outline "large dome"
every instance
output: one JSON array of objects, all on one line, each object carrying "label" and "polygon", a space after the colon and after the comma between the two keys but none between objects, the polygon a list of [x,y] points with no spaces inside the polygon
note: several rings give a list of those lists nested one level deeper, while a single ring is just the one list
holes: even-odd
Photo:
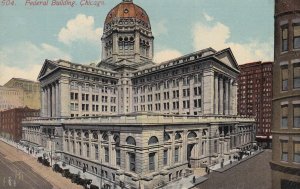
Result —
[{"label": "large dome", "polygon": [[106,25],[110,23],[115,20],[130,18],[131,18],[143,21],[148,27],[150,27],[150,23],[149,18],[145,10],[144,10],[140,7],[132,2],[132,0],[123,0],[123,2],[114,7],[107,15],[105,20],[105,24],[103,25]]}]

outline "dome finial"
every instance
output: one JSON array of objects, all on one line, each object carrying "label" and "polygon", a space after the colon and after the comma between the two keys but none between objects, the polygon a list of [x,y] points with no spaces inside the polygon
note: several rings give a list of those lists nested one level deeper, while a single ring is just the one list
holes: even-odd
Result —
[{"label": "dome finial", "polygon": [[123,2],[132,2],[134,0],[123,0]]}]

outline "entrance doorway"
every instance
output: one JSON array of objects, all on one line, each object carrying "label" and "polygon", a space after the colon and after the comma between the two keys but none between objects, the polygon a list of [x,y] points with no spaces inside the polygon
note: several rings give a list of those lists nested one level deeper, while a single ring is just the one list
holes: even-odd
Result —
[{"label": "entrance doorway", "polygon": [[188,167],[191,168],[190,159],[192,155],[192,152],[194,148],[195,144],[188,144],[187,147],[187,155]]}]

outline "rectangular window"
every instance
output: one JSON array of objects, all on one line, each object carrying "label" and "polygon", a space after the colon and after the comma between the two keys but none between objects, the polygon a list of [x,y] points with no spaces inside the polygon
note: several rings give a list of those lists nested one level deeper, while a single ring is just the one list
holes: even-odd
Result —
[{"label": "rectangular window", "polygon": [[300,104],[295,104],[293,108],[294,119],[293,123],[293,127],[296,128],[300,128]]},{"label": "rectangular window", "polygon": [[281,69],[282,86],[282,91],[287,91],[288,89],[288,68],[287,66],[283,66]]},{"label": "rectangular window", "polygon": [[285,180],[281,179],[281,187],[279,188],[284,189],[299,189],[300,187],[300,182],[296,182],[289,180]]},{"label": "rectangular window", "polygon": [[288,26],[284,26],[282,29],[282,52],[288,51]]},{"label": "rectangular window", "polygon": [[179,147],[176,147],[175,149],[175,153],[174,160],[176,164],[179,160]]},{"label": "rectangular window", "polygon": [[300,47],[300,24],[296,24],[298,25],[294,25],[293,28],[294,35],[293,38],[293,43],[294,49],[299,49]]},{"label": "rectangular window", "polygon": [[103,148],[105,149],[105,162],[109,162],[109,151],[108,147]]},{"label": "rectangular window", "polygon": [[288,141],[281,141],[281,159],[282,161],[286,161],[287,163],[288,159]]},{"label": "rectangular window", "polygon": [[121,162],[121,158],[120,151],[118,148],[116,151],[116,164],[120,166]]},{"label": "rectangular window", "polygon": [[136,172],[135,171],[135,154],[133,153],[129,153],[129,163],[130,171]]},{"label": "rectangular window", "polygon": [[154,171],[155,169],[155,153],[150,153],[149,156],[149,170]]},{"label": "rectangular window", "polygon": [[169,164],[168,163],[168,150],[164,150],[163,163],[165,165]]},{"label": "rectangular window", "polygon": [[95,144],[95,160],[98,160],[99,158],[99,153],[98,146],[99,145]]},{"label": "rectangular window", "polygon": [[293,161],[297,163],[300,163],[300,142],[294,142],[294,156]]},{"label": "rectangular window", "polygon": [[288,128],[288,105],[283,105],[285,106],[281,106],[281,128],[285,129]]},{"label": "rectangular window", "polygon": [[86,156],[89,157],[90,157],[90,155],[89,144],[86,144]]},{"label": "rectangular window", "polygon": [[294,64],[293,75],[293,88],[295,89],[299,89],[300,87],[300,63],[296,63],[298,64]]}]

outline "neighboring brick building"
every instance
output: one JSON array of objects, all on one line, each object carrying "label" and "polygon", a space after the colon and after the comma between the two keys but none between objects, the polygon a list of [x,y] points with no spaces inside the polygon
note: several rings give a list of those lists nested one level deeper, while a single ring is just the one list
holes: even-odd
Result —
[{"label": "neighboring brick building", "polygon": [[254,62],[252,63],[248,63],[240,66],[241,72],[238,81],[238,111],[239,115],[254,116],[256,119],[257,129],[257,133],[256,138],[259,143],[265,145],[269,145],[271,141],[271,128],[272,94],[272,62]]},{"label": "neighboring brick building", "polygon": [[22,119],[24,119],[30,117],[38,117],[40,112],[40,110],[31,109],[26,107],[24,108],[16,108],[0,112],[0,135],[5,138],[16,141],[19,141],[22,137],[22,130],[21,123]]},{"label": "neighboring brick building", "polygon": [[300,189],[300,0],[277,0],[275,3],[275,11],[274,52],[273,79],[273,90],[272,113],[272,160],[270,164],[272,169],[272,189]]}]

